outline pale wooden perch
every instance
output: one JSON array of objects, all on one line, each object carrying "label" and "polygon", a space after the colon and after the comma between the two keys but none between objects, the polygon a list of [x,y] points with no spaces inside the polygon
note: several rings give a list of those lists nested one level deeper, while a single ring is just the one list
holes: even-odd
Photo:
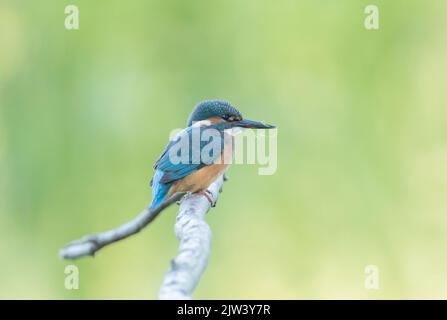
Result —
[{"label": "pale wooden perch", "polygon": [[[177,256],[171,261],[171,265],[165,276],[163,283],[158,294],[158,299],[191,299],[193,290],[197,285],[207,265],[210,251],[212,234],[210,229],[204,218],[211,206],[210,202],[203,196],[199,194],[192,194],[181,203],[175,226],[175,232],[180,244]],[[212,184],[208,188],[214,203],[217,201],[218,195],[223,185],[224,177],[221,176]]]},{"label": "pale wooden perch", "polygon": [[59,256],[65,259],[76,259],[85,256],[94,256],[96,252],[105,246],[128,237],[138,232],[157,217],[162,210],[175,202],[180,200],[185,194],[181,194],[179,193],[174,196],[156,211],[152,212],[147,208],[144,210],[136,217],[132,220],[116,228],[100,233],[88,235],[80,239],[72,241],[59,251]]},{"label": "pale wooden perch", "polygon": [[[157,217],[164,208],[181,199],[180,207],[175,226],[175,232],[180,243],[177,257],[171,261],[171,266],[166,275],[158,295],[159,299],[191,299],[191,295],[207,265],[211,242],[211,230],[204,220],[205,215],[211,207],[211,203],[205,195],[199,194],[188,195],[182,199],[184,194],[177,194],[167,203],[155,212],[150,212],[148,208],[143,211],[134,219],[114,229],[100,233],[92,234],[71,242],[59,251],[59,255],[65,259],[75,259],[85,256],[93,256],[99,250],[105,246],[123,239],[137,233]],[[213,204],[216,202],[226,176],[222,175],[208,188]]]}]

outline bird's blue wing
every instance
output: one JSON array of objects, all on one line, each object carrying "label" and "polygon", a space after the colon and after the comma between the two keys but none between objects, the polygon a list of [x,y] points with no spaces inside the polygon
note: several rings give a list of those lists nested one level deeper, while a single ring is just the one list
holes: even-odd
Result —
[{"label": "bird's blue wing", "polygon": [[[208,129],[216,129],[212,126],[198,128],[189,127],[180,132],[167,146],[162,154],[155,164],[153,168],[164,173],[159,180],[162,183],[168,184],[183,178],[205,166],[212,164],[220,155],[223,149],[224,143],[223,131],[215,130],[213,135],[210,135],[208,140],[202,141],[201,137],[204,139],[203,130]],[[208,144],[213,144],[214,148],[207,148],[205,154],[202,152]],[[201,141],[193,141],[194,138]]]}]

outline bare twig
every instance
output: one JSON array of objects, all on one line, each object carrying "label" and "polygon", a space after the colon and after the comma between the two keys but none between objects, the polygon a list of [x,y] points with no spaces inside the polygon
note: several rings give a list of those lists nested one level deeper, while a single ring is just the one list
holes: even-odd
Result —
[{"label": "bare twig", "polygon": [[208,225],[204,220],[205,215],[211,207],[217,200],[219,193],[224,181],[223,176],[220,176],[214,183],[209,186],[208,190],[213,200],[213,204],[205,197],[199,194],[193,194],[185,198],[181,203],[175,226],[175,232],[180,244],[177,256],[171,261],[171,265],[165,276],[164,280],[158,295],[158,299],[191,299],[193,290],[197,285],[203,272],[207,266],[211,243],[211,231]]},{"label": "bare twig", "polygon": [[144,210],[136,217],[132,220],[116,228],[100,233],[88,235],[80,239],[72,241],[59,251],[59,255],[65,259],[76,259],[85,256],[93,256],[99,250],[105,246],[123,239],[137,233],[157,217],[162,210],[181,199],[186,193],[178,193],[172,197],[162,206],[155,211],[150,211],[148,207]]},{"label": "bare twig", "polygon": [[170,205],[181,200],[175,226],[175,232],[180,244],[177,256],[171,261],[171,265],[165,276],[164,280],[158,295],[159,299],[191,299],[192,293],[207,265],[211,243],[211,231],[204,218],[210,207],[215,205],[225,179],[223,174],[216,181],[209,186],[208,191],[209,197],[202,194],[192,194],[184,197],[185,193],[177,193],[172,198],[156,211],[152,212],[147,208],[132,220],[114,229],[100,233],[92,234],[71,242],[59,251],[60,256],[65,259],[75,259],[85,256],[92,256],[103,247],[135,234],[156,218],[161,211]]}]

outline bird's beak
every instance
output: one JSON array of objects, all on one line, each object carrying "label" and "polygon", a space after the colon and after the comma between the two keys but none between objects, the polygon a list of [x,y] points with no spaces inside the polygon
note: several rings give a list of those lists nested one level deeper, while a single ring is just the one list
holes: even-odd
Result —
[{"label": "bird's beak", "polygon": [[263,129],[271,129],[276,127],[273,125],[266,124],[256,121],[247,119],[243,119],[243,120],[235,122],[234,125],[236,127],[248,128]]}]

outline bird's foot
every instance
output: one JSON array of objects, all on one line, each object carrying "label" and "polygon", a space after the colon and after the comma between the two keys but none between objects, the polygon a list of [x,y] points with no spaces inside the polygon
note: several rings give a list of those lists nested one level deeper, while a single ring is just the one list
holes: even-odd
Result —
[{"label": "bird's foot", "polygon": [[213,195],[209,190],[205,189],[205,190],[198,192],[198,194],[204,195],[210,203],[211,207],[215,207],[216,205],[216,201],[214,199]]},{"label": "bird's foot", "polygon": [[182,195],[179,200],[176,201],[176,204],[179,205],[180,205],[183,200],[188,197],[192,195],[192,193],[190,192],[180,192],[178,193]]},{"label": "bird's foot", "polygon": [[[224,182],[228,181],[228,176],[226,172],[224,172],[222,178],[223,176],[223,180]],[[220,194],[223,190],[223,184],[222,184],[219,190],[219,192]]]}]

